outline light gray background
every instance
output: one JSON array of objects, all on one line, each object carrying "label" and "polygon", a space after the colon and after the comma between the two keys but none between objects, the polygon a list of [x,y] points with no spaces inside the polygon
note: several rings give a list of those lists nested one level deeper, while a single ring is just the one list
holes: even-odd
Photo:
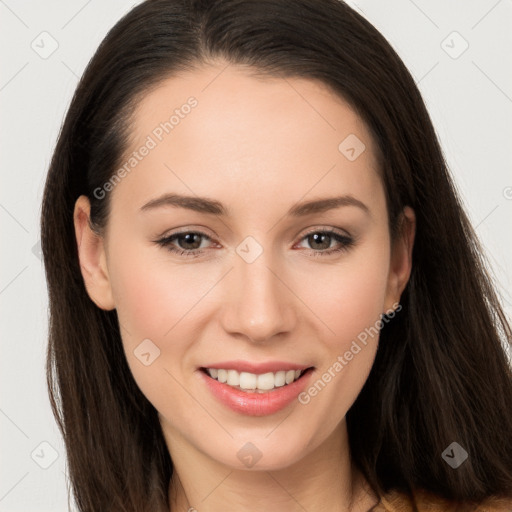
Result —
[{"label": "light gray background", "polygon": [[[62,441],[49,407],[44,370],[47,323],[47,300],[44,273],[38,250],[40,205],[45,176],[59,129],[79,76],[109,28],[137,2],[86,0],[0,0],[0,66],[1,164],[0,213],[1,234],[0,299],[2,346],[0,361],[1,381],[0,412],[0,512],[67,511],[66,464]],[[512,0],[449,1],[443,0],[359,0],[349,2],[379,29],[399,53],[417,81],[426,101],[451,169],[471,219],[486,250],[503,303],[509,316],[512,312],[511,280],[512,274],[512,71],[510,58],[512,47]],[[50,56],[44,55],[57,43],[58,47]]]}]

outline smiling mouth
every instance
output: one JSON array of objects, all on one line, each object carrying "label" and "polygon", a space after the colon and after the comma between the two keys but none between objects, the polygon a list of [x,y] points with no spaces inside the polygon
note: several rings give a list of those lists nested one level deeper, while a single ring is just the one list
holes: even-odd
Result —
[{"label": "smiling mouth", "polygon": [[247,372],[239,372],[233,369],[203,368],[199,369],[209,377],[219,382],[238,390],[250,393],[264,393],[285,387],[300,379],[306,374],[313,371],[314,367],[310,367],[302,370],[282,370],[275,372],[267,372],[262,374],[258,374]]}]

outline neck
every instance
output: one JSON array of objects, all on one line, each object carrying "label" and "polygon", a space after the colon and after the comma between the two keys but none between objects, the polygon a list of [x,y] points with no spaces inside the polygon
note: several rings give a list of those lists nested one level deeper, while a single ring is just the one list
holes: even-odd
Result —
[{"label": "neck", "polygon": [[185,440],[174,432],[170,443],[169,429],[163,428],[173,462],[174,472],[169,488],[171,512],[222,512],[229,510],[260,512],[279,509],[290,511],[326,512],[334,510],[349,512],[365,512],[378,501],[359,471],[351,463],[346,425],[344,419],[327,440],[297,462],[283,469],[269,470],[246,470],[234,469],[219,463],[200,452],[194,452]]}]

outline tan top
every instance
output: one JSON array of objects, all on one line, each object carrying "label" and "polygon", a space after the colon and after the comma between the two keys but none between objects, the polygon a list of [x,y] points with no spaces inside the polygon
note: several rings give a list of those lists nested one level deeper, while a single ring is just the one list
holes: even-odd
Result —
[{"label": "tan top", "polygon": [[[508,499],[504,498],[494,497],[486,499],[478,507],[468,506],[464,507],[453,502],[423,490],[419,490],[414,493],[414,500],[406,494],[396,491],[392,491],[381,497],[380,502],[371,509],[371,512],[475,512],[512,512],[512,497]],[[416,508],[413,506],[416,501]]]}]

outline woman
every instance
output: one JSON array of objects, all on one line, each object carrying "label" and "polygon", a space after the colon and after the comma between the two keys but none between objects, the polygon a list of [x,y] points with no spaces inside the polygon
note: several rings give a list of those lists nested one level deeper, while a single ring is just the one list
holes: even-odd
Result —
[{"label": "woman", "polygon": [[50,299],[48,381],[52,406],[65,439],[73,493],[80,511],[351,510],[512,510],[512,380],[504,345],[511,343],[511,332],[483,264],[479,244],[455,192],[431,122],[415,83],[396,53],[371,24],[338,0],[147,0],[132,10],[110,31],[86,69],[63,125],[48,175],[42,210],[42,242]]}]

